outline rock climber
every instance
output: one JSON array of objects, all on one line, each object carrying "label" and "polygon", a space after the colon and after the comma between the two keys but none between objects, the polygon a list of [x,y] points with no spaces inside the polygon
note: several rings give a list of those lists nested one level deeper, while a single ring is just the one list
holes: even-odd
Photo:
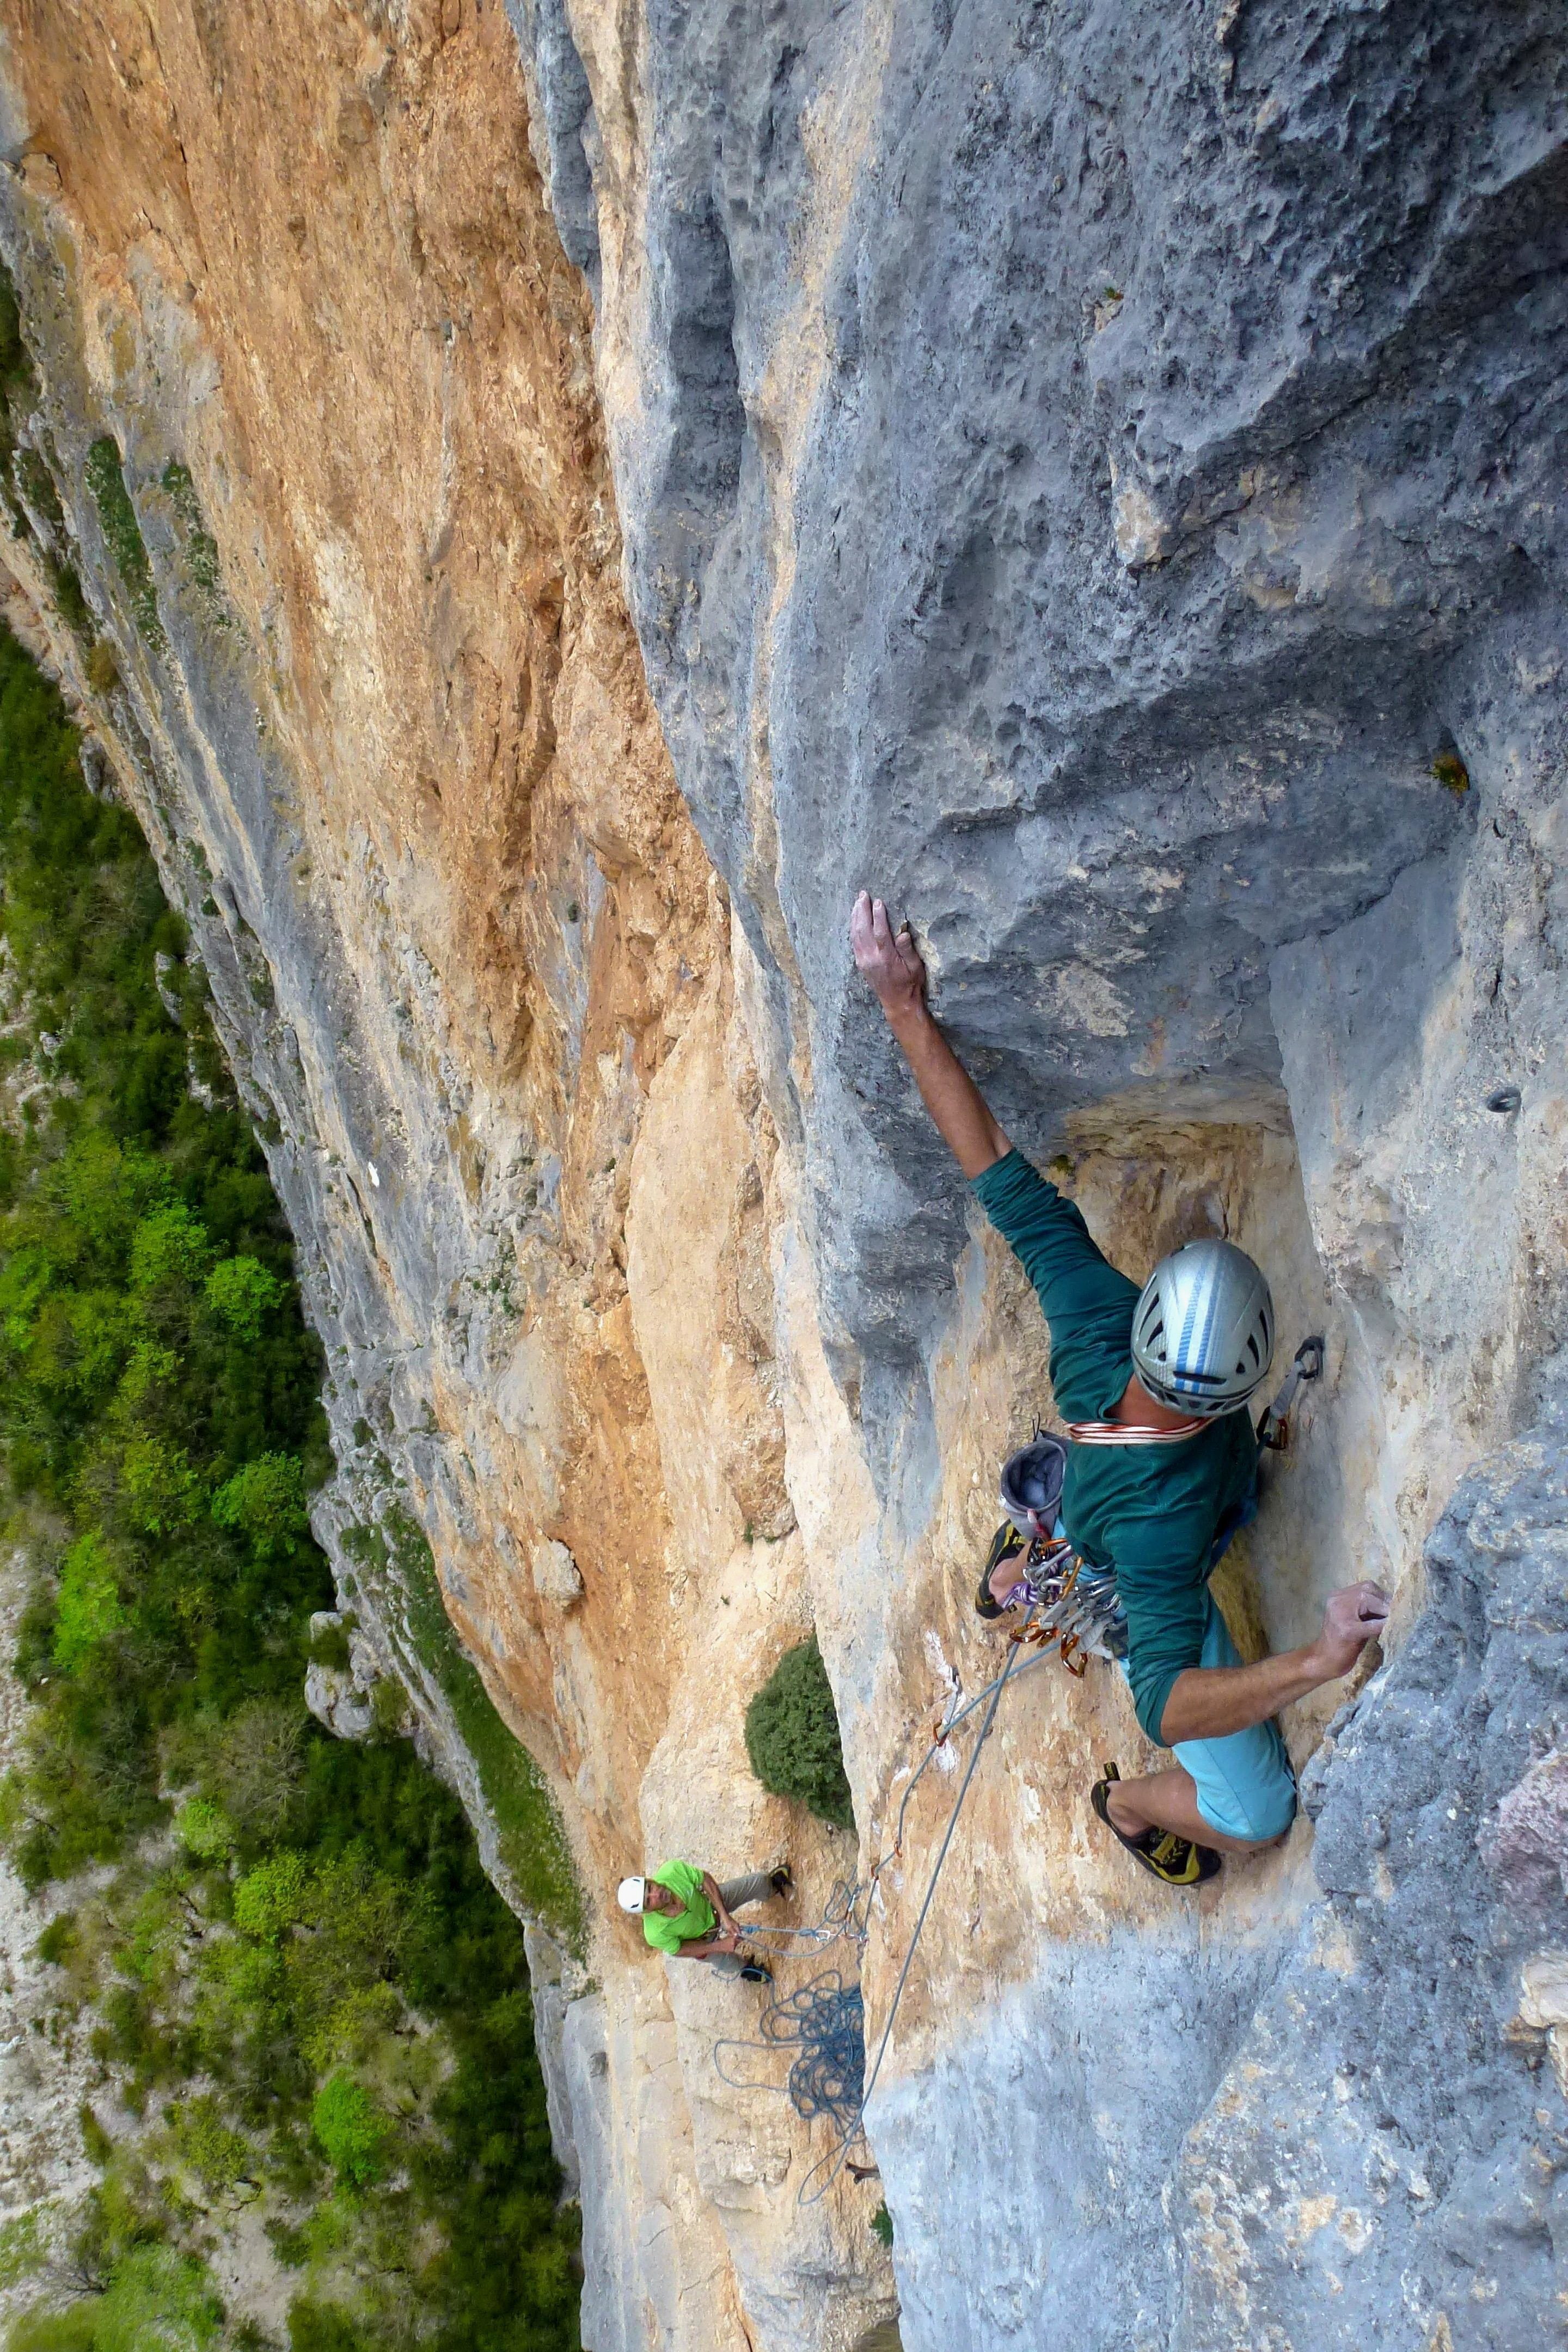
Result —
[{"label": "rock climber", "polygon": [[721,1884],[708,1872],[682,1860],[670,1860],[646,1876],[630,1876],[619,1882],[618,1903],[623,1912],[642,1917],[645,1939],[650,1947],[679,1958],[710,1961],[722,1973],[757,1982],[771,1982],[773,1973],[766,1964],[743,1950],[743,1934],[732,1916],[733,1911],[749,1904],[787,1895],[793,1883],[787,1864],[770,1872],[755,1871]]},{"label": "rock climber", "polygon": [[[1348,1672],[1387,1620],[1387,1599],[1376,1584],[1363,1580],[1331,1595],[1318,1638],[1303,1648],[1242,1664],[1207,1582],[1230,1536],[1254,1515],[1258,1444],[1247,1405],[1268,1374],[1273,1342],[1272,1302],[1260,1270],[1229,1243],[1191,1244],[1163,1260],[1142,1290],[1106,1262],[1080,1215],[1009,1141],[928,1009],[924,965],[907,922],[895,932],[883,902],[861,891],[850,919],[851,948],[916,1078],[925,1106],[992,1223],[1015,1250],[1036,1288],[1049,1328],[1052,1396],[1071,1433],[1056,1526],[1089,1569],[1113,1572],[1128,1630],[1125,1666],[1141,1728],[1176,1757],[1172,1768],[1124,1781],[1110,1765],[1090,1791],[1094,1811],[1144,1868],[1171,1886],[1196,1885],[1219,1871],[1222,1853],[1243,1854],[1279,1841],[1295,1815],[1296,1788],[1275,1716],[1280,1707]],[[1004,1560],[983,1583],[976,1608],[994,1616],[1017,1571]]]}]

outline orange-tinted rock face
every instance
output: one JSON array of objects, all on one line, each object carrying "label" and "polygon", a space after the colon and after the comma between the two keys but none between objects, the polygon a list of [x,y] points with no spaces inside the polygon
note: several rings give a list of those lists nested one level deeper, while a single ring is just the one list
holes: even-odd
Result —
[{"label": "orange-tinted rock face", "polygon": [[[647,1084],[697,1005],[723,985],[724,909],[673,784],[618,590],[618,544],[591,382],[588,300],[541,206],[512,39],[499,9],[468,10],[448,37],[432,8],[392,47],[372,28],[374,12],[106,8],[24,16],[12,52],[31,122],[24,173],[70,244],[87,374],[132,475],[161,472],[165,449],[189,465],[237,620],[210,635],[242,681],[291,797],[291,883],[334,927],[383,1089],[392,1103],[440,1088],[450,1180],[469,1217],[494,1225],[503,1134],[552,1171],[549,1234],[521,1242],[521,1335],[550,1361],[553,1422],[543,1459],[511,1463],[522,1523],[572,1547],[595,1605],[636,1606],[639,1670],[625,1691],[624,1805],[656,1731],[668,1601],[658,1453],[624,1307],[626,1154]],[[391,1133],[375,1181],[357,1178],[391,1311],[410,1321],[449,1306],[407,1287],[421,1236],[378,1232],[379,1195],[412,1185]],[[542,1645],[531,1643],[502,1666],[520,1706],[552,1720]],[[465,1370],[438,1348],[429,1369],[435,1417],[460,1432],[468,1406]],[[178,660],[127,659],[127,681],[177,696]],[[266,905],[244,910],[271,961]],[[300,1027],[279,971],[279,1008]]]},{"label": "orange-tinted rock face", "polygon": [[[212,976],[218,1021],[269,1143],[331,1371],[329,1402],[344,1475],[321,1506],[327,1530],[373,1527],[399,1501],[430,1538],[447,1602],[496,1700],[546,1775],[574,1853],[626,2116],[648,2116],[663,2154],[624,2187],[626,2230],[660,2205],[682,2213],[666,2318],[692,2350],[744,2341],[724,2232],[700,2186],[679,2073],[657,2056],[669,2032],[663,1971],[602,1907],[605,1885],[643,1861],[642,1782],[674,1707],[726,1717],[725,1769],[736,1768],[743,1697],[807,1614],[784,1475],[766,1193],[774,1145],[731,987],[727,905],[677,793],[621,594],[619,540],[593,380],[590,300],[541,202],[514,38],[498,4],[410,11],[110,5],[10,12],[6,77],[17,120],[7,242],[41,383],[35,440],[58,481],[68,521],[7,543],[14,618],[60,669],[150,835]],[[338,1560],[420,1701],[504,1885],[527,1901],[505,1813],[440,1685],[353,1538]],[[138,616],[83,474],[90,443],[115,440],[153,560],[162,620]],[[671,1835],[728,1870],[788,1842],[784,1813],[748,1780],[749,1825],[714,1784]],[[713,1575],[755,1569],[742,1684],[708,1663],[701,1690],[680,1698]],[[858,2221],[829,2300],[874,2313],[886,2278]],[[77,638],[54,610],[48,564],[65,558],[85,580],[94,627]],[[112,645],[119,682],[88,683],[89,636]]]}]

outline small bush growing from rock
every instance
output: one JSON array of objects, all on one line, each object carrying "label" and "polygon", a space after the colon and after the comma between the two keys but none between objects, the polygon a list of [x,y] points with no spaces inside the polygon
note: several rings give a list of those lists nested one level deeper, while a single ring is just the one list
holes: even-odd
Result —
[{"label": "small bush growing from rock", "polygon": [[104,436],[90,445],[85,467],[86,480],[94,499],[104,540],[127,592],[133,613],[145,640],[161,650],[165,642],[151,566],[141,528],[124,478],[120,450],[112,438]]},{"label": "small bush growing from rock", "polygon": [[748,1704],[744,1738],[750,1764],[758,1780],[771,1790],[805,1804],[817,1816],[847,1831],[854,1828],[850,1791],[844,1768],[840,1732],[833,1697],[816,1636],[784,1654],[771,1676]]}]

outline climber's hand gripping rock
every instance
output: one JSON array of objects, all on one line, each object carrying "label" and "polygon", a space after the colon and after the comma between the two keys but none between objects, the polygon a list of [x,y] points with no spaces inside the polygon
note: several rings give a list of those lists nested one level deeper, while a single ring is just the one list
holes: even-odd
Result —
[{"label": "climber's hand gripping rock", "polygon": [[1389,1598],[1375,1582],[1365,1580],[1332,1593],[1325,1608],[1322,1630],[1316,1645],[1323,1669],[1322,1680],[1332,1680],[1351,1671],[1368,1643],[1380,1638],[1389,1616]]},{"label": "climber's hand gripping rock", "polygon": [[907,922],[895,933],[884,902],[862,891],[855,903],[850,926],[851,947],[858,970],[867,978],[890,1020],[897,1014],[915,1013],[925,1009],[926,971]]},{"label": "climber's hand gripping rock", "polygon": [[893,931],[885,903],[861,891],[851,915],[850,941],[856,964],[872,986],[899,1045],[908,1060],[930,1115],[968,1179],[973,1179],[1006,1156],[1012,1146],[942,1034],[926,1004],[926,971],[908,925]]},{"label": "climber's hand gripping rock", "polygon": [[1388,1617],[1388,1599],[1375,1583],[1364,1581],[1333,1593],[1325,1607],[1322,1630],[1315,1641],[1294,1651],[1271,1655],[1250,1665],[1193,1668],[1183,1673],[1173,1681],[1163,1711],[1162,1735],[1166,1744],[1224,1738],[1269,1719],[1284,1707],[1349,1672],[1368,1643],[1380,1637]]}]

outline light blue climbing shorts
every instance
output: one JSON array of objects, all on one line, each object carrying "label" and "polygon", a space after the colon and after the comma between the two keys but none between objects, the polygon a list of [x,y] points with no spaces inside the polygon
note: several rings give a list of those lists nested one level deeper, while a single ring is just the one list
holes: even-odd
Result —
[{"label": "light blue climbing shorts", "polygon": [[[1205,1820],[1220,1833],[1243,1841],[1268,1842],[1282,1834],[1293,1821],[1297,1806],[1296,1789],[1284,1742],[1276,1722],[1269,1720],[1226,1737],[1176,1743],[1172,1752],[1195,1782],[1197,1808]],[[1208,1593],[1206,1627],[1199,1664],[1204,1668],[1237,1666],[1242,1664],[1217,1604]]]}]

